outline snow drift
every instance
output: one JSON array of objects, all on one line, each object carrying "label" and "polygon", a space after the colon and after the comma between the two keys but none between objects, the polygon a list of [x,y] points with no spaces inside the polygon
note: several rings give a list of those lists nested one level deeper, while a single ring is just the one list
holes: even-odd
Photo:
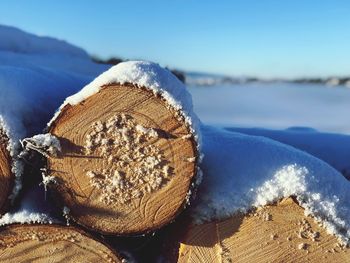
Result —
[{"label": "snow drift", "polygon": [[237,132],[249,135],[260,136],[266,137],[294,147],[304,151],[326,162],[344,175],[348,179],[350,180],[350,136],[348,135],[332,133],[320,132],[311,128],[301,127],[294,127],[284,130],[274,130],[258,128],[243,128],[231,127],[224,129],[231,131]]},{"label": "snow drift", "polygon": [[56,73],[74,75],[78,75],[81,79],[88,75],[91,79],[109,68],[109,65],[103,65],[92,62],[88,54],[82,49],[63,41],[48,37],[41,37],[27,33],[12,27],[0,25],[0,65],[5,66],[10,66],[20,68],[31,69],[35,71],[39,68],[47,70],[52,70]]},{"label": "snow drift", "polygon": [[74,46],[64,41],[63,41],[48,37],[39,37],[32,34],[27,33],[19,29],[13,27],[0,25],[0,36],[1,34],[0,50],[8,51],[16,53],[44,54],[51,53],[56,53],[75,57],[88,58],[88,54],[82,49]]}]

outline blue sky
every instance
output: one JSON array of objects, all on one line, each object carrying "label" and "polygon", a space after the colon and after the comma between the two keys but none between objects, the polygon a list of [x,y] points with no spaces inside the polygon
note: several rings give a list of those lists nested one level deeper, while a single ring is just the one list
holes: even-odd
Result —
[{"label": "blue sky", "polygon": [[124,1],[112,0],[95,1],[91,0],[63,0],[59,1],[47,0],[1,0],[0,5],[0,24],[12,25],[33,33],[51,36],[66,40],[84,48],[90,53],[103,57],[116,56],[129,59],[145,59],[155,61],[165,65],[182,69],[236,75],[250,75],[264,77],[287,77],[343,75],[350,75],[350,1],[324,0],[243,0],[239,1],[173,0]]}]

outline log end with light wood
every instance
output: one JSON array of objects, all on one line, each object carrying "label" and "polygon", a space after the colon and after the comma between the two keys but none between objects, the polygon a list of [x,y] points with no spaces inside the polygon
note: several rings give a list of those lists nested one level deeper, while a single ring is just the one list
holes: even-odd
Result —
[{"label": "log end with light wood", "polygon": [[48,158],[48,169],[56,183],[52,185],[62,204],[69,208],[71,218],[80,224],[90,229],[107,234],[129,235],[145,233],[158,229],[173,220],[186,204],[196,175],[198,158],[196,141],[188,125],[179,113],[160,96],[147,89],[128,84],[110,84],[102,87],[100,91],[76,105],[66,105],[50,127],[50,133],[59,139],[61,146],[61,155],[57,158]]},{"label": "log end with light wood", "polygon": [[26,262],[111,262],[122,262],[122,259],[108,247],[80,230],[70,227],[50,225],[12,225],[4,227],[0,230],[0,261],[9,263]]},{"label": "log end with light wood", "polygon": [[337,262],[341,263],[350,262],[350,249],[340,243],[336,237],[327,233],[324,228],[320,227],[312,218],[304,215],[304,209],[297,204],[292,198],[287,198],[276,204],[263,207],[252,213],[247,215],[238,215],[226,220],[198,225],[192,225],[188,226],[179,239],[181,241],[173,243],[175,250],[173,255],[169,254],[169,258],[174,262],[257,262],[261,263],[268,262]]},{"label": "log end with light wood", "polygon": [[14,179],[14,175],[12,172],[12,159],[10,153],[8,149],[9,140],[6,134],[0,125],[0,214],[1,214],[5,213],[9,204],[9,197],[11,193],[13,187]]}]

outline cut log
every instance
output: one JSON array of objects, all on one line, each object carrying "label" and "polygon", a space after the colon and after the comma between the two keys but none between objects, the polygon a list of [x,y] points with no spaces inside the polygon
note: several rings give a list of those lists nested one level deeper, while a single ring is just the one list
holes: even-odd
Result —
[{"label": "cut log", "polygon": [[202,167],[204,176],[203,181],[198,191],[196,200],[191,207],[191,216],[196,223],[222,220],[234,215],[240,211],[248,211],[254,207],[260,207],[293,195],[299,203],[310,215],[327,221],[325,228],[337,236],[350,243],[350,184],[341,174],[324,162],[310,155],[296,149],[262,137],[242,135],[238,133],[230,132],[207,126],[202,128],[204,158]]},{"label": "cut log", "polygon": [[11,193],[13,186],[15,178],[14,174],[12,172],[12,159],[10,154],[8,144],[9,146],[9,140],[0,123],[0,215],[4,214],[7,210],[9,203],[9,197]]},{"label": "cut log", "polygon": [[49,131],[60,140],[62,150],[60,158],[48,158],[48,169],[51,175],[56,178],[57,183],[52,185],[63,204],[70,209],[70,217],[87,228],[107,234],[116,234],[125,235],[145,233],[159,228],[174,219],[186,204],[196,172],[198,157],[196,140],[189,126],[180,115],[165,99],[146,88],[142,88],[129,84],[110,84],[103,87],[95,94],[76,105],[66,105],[52,124]]},{"label": "cut log", "polygon": [[[173,257],[173,261],[178,262],[280,262],[350,262],[350,249],[340,243],[336,237],[327,233],[324,228],[320,227],[313,218],[304,215],[304,209],[297,204],[292,198],[287,198],[276,204],[263,207],[249,214],[243,215],[238,215],[226,220],[197,225],[191,224],[187,227],[184,234],[179,238],[180,242],[174,244],[176,254],[167,256],[170,258]],[[176,227],[174,233],[179,233]],[[182,222],[180,228],[185,227]]]},{"label": "cut log", "polygon": [[0,232],[0,261],[9,263],[26,262],[114,262],[122,262],[121,258],[108,247],[80,230],[71,227],[67,227],[50,225],[11,225],[3,228]]}]

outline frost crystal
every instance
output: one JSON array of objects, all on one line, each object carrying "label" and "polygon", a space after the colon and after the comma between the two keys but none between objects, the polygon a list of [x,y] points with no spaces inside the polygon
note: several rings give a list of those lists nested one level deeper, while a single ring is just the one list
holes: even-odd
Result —
[{"label": "frost crystal", "polygon": [[16,223],[22,223],[20,224],[29,223],[27,224],[34,223],[43,223],[41,224],[47,223],[51,224],[53,221],[49,216],[43,213],[39,213],[31,212],[27,210],[23,210],[15,213],[8,213],[2,216],[0,220],[0,226]]},{"label": "frost crystal", "polygon": [[68,207],[64,206],[62,212],[63,217],[66,219],[66,225],[69,226],[70,224],[70,209]]},{"label": "frost crystal", "polygon": [[86,175],[90,178],[90,184],[100,190],[100,201],[108,205],[115,203],[126,203],[135,198],[139,198],[147,194],[158,190],[165,185],[172,175],[173,168],[170,167],[162,152],[154,143],[158,137],[157,132],[151,128],[147,128],[135,123],[133,116],[122,114],[118,114],[109,119],[105,122],[98,121],[92,125],[91,132],[86,135],[85,146],[85,151],[87,155],[96,154],[103,158],[103,169],[96,171],[87,171]]},{"label": "frost crystal", "polygon": [[58,155],[61,151],[61,146],[59,140],[54,136],[50,134],[40,134],[34,136],[30,138],[26,138],[21,141],[22,147],[26,150],[33,150],[38,152],[44,156],[48,158],[51,156],[52,157],[57,157]]},{"label": "frost crystal", "polygon": [[46,172],[47,172],[46,169],[41,169],[42,173],[42,183],[40,184],[44,185],[45,193],[46,195],[47,190],[47,186],[50,184],[56,184],[57,182],[56,178],[55,176],[47,175]]}]

